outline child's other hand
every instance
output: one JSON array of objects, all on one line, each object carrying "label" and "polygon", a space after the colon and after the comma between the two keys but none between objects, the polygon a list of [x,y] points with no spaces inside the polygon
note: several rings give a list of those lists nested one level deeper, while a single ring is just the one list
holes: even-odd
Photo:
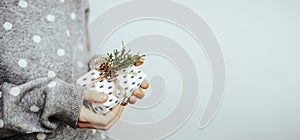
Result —
[{"label": "child's other hand", "polygon": [[[147,89],[149,86],[149,82],[146,80],[145,80],[141,83],[140,88],[138,88],[133,91],[132,95],[129,99],[128,102],[131,104],[133,104],[137,102],[137,98],[139,99],[143,99],[145,95],[143,89]],[[124,104],[123,102],[123,105],[127,105],[126,101]]]},{"label": "child's other hand", "polygon": [[[147,89],[149,86],[149,82],[146,80],[145,80],[141,83],[140,88],[134,90],[131,97],[128,100],[129,103],[132,104],[136,103],[137,102],[137,98],[140,99],[144,98],[145,94],[144,95],[143,89]],[[135,66],[137,67],[142,65],[144,63],[144,59],[142,58],[135,60],[134,65]],[[127,105],[127,102],[126,102],[124,103],[123,104],[123,105]]]}]

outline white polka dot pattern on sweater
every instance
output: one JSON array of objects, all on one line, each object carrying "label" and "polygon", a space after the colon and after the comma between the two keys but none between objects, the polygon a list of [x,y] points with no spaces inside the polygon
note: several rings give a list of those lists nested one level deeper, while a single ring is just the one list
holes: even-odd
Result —
[{"label": "white polka dot pattern on sweater", "polygon": [[5,22],[3,25],[4,29],[7,30],[11,30],[12,28],[12,24],[8,22]]},{"label": "white polka dot pattern on sweater", "polygon": [[4,123],[2,119],[0,119],[0,128],[3,128],[4,127]]},{"label": "white polka dot pattern on sweater", "polygon": [[70,37],[70,31],[68,30],[66,30],[66,33],[67,37]]},{"label": "white polka dot pattern on sweater", "polygon": [[49,71],[48,73],[48,77],[51,78],[56,76],[56,73],[53,71]]},{"label": "white polka dot pattern on sweater", "polygon": [[10,89],[10,94],[14,96],[18,96],[20,93],[21,92],[19,87],[14,87]]},{"label": "white polka dot pattern on sweater", "polygon": [[65,54],[65,50],[63,49],[58,49],[57,51],[57,55],[60,56],[64,56]]},{"label": "white polka dot pattern on sweater", "polygon": [[37,35],[34,35],[32,39],[33,39],[34,42],[39,43],[41,42],[41,37]]},{"label": "white polka dot pattern on sweater", "polygon": [[47,138],[45,137],[47,137],[45,133],[38,133],[36,137],[37,137],[38,140],[43,140]]},{"label": "white polka dot pattern on sweater", "polygon": [[20,0],[18,4],[21,8],[27,8],[28,4],[25,0]]},{"label": "white polka dot pattern on sweater", "polygon": [[75,20],[76,16],[76,14],[72,12],[70,15],[71,19],[74,20]]},{"label": "white polka dot pattern on sweater", "polygon": [[54,81],[50,82],[47,86],[50,88],[52,88],[56,86],[58,84]]},{"label": "white polka dot pattern on sweater", "polygon": [[20,67],[25,68],[27,65],[27,61],[24,59],[19,59],[18,64]]},{"label": "white polka dot pattern on sweater", "polygon": [[50,22],[54,22],[55,20],[55,16],[53,15],[47,15],[47,20]]},{"label": "white polka dot pattern on sweater", "polygon": [[34,105],[30,107],[30,110],[33,112],[38,112],[39,111],[39,107],[38,107],[35,105]]},{"label": "white polka dot pattern on sweater", "polygon": [[95,134],[96,134],[97,130],[96,129],[92,129],[92,133]]}]

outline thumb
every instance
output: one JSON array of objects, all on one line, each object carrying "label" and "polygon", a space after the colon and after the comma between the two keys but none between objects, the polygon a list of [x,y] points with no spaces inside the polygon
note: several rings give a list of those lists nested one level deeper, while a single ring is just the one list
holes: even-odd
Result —
[{"label": "thumb", "polygon": [[108,95],[103,93],[104,92],[100,92],[92,90],[86,90],[84,94],[84,100],[91,102],[103,103],[107,101],[108,99]]}]

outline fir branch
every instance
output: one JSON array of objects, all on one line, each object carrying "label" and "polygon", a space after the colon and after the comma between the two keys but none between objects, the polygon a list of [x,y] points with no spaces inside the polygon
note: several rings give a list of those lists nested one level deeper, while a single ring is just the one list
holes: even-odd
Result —
[{"label": "fir branch", "polygon": [[144,57],[146,56],[144,55],[140,55],[140,52],[134,55],[130,54],[131,50],[126,50],[124,46],[123,47],[121,51],[115,50],[114,49],[113,53],[109,53],[107,54],[109,58],[109,64],[108,62],[109,67],[108,68],[108,72],[115,72],[121,70],[125,68],[127,68],[131,65],[133,65],[138,61]]}]

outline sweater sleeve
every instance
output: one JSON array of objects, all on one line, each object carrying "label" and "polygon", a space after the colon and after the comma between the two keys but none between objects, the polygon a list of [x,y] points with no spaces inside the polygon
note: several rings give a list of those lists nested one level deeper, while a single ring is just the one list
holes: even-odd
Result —
[{"label": "sweater sleeve", "polygon": [[18,134],[23,134],[37,132],[51,132],[57,128],[61,123],[65,123],[74,128],[76,128],[78,118],[83,100],[83,89],[74,85],[75,84],[68,83],[58,78],[52,78],[44,77],[46,78],[41,78],[30,81],[21,85],[17,85],[5,82],[0,85],[1,96],[0,105],[1,103],[0,115],[0,138],[6,137]]}]

